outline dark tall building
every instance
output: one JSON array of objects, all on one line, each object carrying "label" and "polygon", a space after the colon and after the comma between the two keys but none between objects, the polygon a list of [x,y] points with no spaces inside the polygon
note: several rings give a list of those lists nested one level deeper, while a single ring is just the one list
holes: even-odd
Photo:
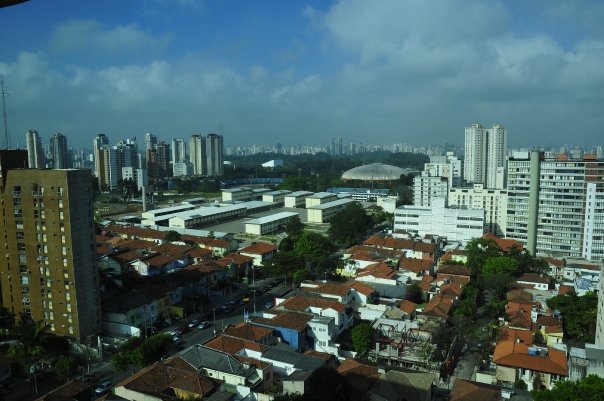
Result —
[{"label": "dark tall building", "polygon": [[53,169],[65,169],[70,167],[70,163],[67,145],[67,140],[66,136],[60,133],[56,133],[51,137],[50,142],[50,147],[52,158],[52,165]]},{"label": "dark tall building", "polygon": [[207,170],[207,176],[214,177],[218,177],[223,175],[223,139],[222,135],[213,134],[209,134],[206,139]]},{"label": "dark tall building", "polygon": [[36,321],[44,321],[53,333],[80,339],[100,332],[101,318],[98,276],[96,261],[91,175],[89,170],[49,170],[27,169],[27,154],[24,150],[11,151],[0,151],[0,232],[5,238],[2,253],[7,257],[0,265],[0,280],[3,306],[19,316]]}]

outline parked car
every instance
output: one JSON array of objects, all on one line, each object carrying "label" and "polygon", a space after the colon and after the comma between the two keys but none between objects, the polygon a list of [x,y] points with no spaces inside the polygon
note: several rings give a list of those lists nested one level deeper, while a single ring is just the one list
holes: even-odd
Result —
[{"label": "parked car", "polygon": [[112,385],[111,381],[107,380],[105,380],[98,384],[98,385],[96,389],[95,390],[95,394],[98,396],[102,395],[106,393],[111,389]]},{"label": "parked car", "polygon": [[266,309],[269,309],[273,307],[273,303],[271,301],[267,301],[264,305],[265,310]]},{"label": "parked car", "polygon": [[199,328],[197,329],[203,329],[210,326],[211,325],[210,322],[206,321],[202,321],[197,327]]},{"label": "parked car", "polygon": [[223,305],[220,307],[220,311],[224,313],[229,313],[233,310],[231,306],[227,305]]},{"label": "parked car", "polygon": [[188,325],[189,328],[192,328],[198,325],[199,324],[199,320],[195,319],[191,321],[190,321]]}]

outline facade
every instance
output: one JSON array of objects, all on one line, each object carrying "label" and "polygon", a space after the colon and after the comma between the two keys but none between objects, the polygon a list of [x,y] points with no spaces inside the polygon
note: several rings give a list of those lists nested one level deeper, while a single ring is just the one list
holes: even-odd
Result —
[{"label": "facade", "polygon": [[313,206],[307,208],[307,218],[308,222],[315,223],[326,223],[336,214],[343,210],[346,206],[354,201],[351,199],[340,199],[334,201],[320,204]]},{"label": "facade", "polygon": [[533,254],[560,257],[583,258],[590,261],[600,262],[604,257],[604,160],[570,160],[565,157],[546,158],[542,151],[515,152],[509,161],[508,186],[508,215],[506,236],[520,241]]},{"label": "facade", "polygon": [[93,142],[93,155],[95,164],[95,168],[94,172],[95,176],[99,179],[104,176],[104,157],[100,150],[109,145],[109,141],[108,137],[104,134],[97,134]]},{"label": "facade", "polygon": [[30,130],[26,132],[26,143],[28,154],[28,163],[30,168],[45,168],[45,158],[41,142],[41,138],[36,130]]},{"label": "facade", "polygon": [[430,206],[432,198],[447,198],[448,190],[448,180],[446,177],[438,176],[429,176],[427,172],[422,172],[422,175],[414,177],[413,184],[414,206]]},{"label": "facade", "polygon": [[206,141],[204,136],[197,134],[193,134],[195,135],[191,135],[189,142],[189,160],[192,166],[192,175],[207,175],[206,158]]},{"label": "facade", "polygon": [[505,236],[507,225],[507,203],[508,201],[507,190],[501,189],[485,189],[483,184],[476,184],[471,188],[452,188],[449,190],[448,203],[450,207],[464,207],[472,209],[483,209],[485,213],[485,231],[493,233],[499,236]]},{"label": "facade", "polygon": [[473,238],[480,237],[483,235],[484,227],[484,210],[476,209],[454,208],[448,208],[444,199],[438,198],[432,200],[431,207],[403,206],[396,209],[394,220],[394,230],[403,230],[418,235],[422,237],[429,234],[445,237],[450,241],[456,241],[467,242]]},{"label": "facade", "polygon": [[2,170],[2,187],[0,193],[3,205],[1,210],[0,229],[6,237],[4,253],[9,258],[1,266],[2,301],[4,306],[17,315],[22,315],[35,321],[43,321],[49,325],[51,332],[80,339],[99,333],[101,323],[99,288],[96,264],[95,239],[90,171],[84,170],[39,170],[35,169],[13,170]]},{"label": "facade", "polygon": [[60,133],[55,133],[50,140],[50,147],[52,159],[52,167],[55,169],[64,169],[70,167],[69,162],[70,162],[68,152],[67,144],[67,140],[66,136]]},{"label": "facade", "polygon": [[293,212],[282,212],[275,214],[251,220],[245,222],[245,232],[250,234],[263,235],[275,232],[279,230],[283,230],[288,221],[292,218],[300,214]]},{"label": "facade", "polygon": [[306,201],[305,205],[307,209],[308,208],[322,204],[334,201],[338,198],[334,193],[324,192],[319,192],[307,197],[306,196]]},{"label": "facade", "polygon": [[[596,346],[604,347],[604,280],[600,279],[599,284],[598,301],[596,323],[595,341],[594,342]],[[601,277],[604,273],[604,261],[602,261],[600,267]]]},{"label": "facade", "polygon": [[305,198],[314,193],[307,191],[297,191],[286,195],[284,198],[284,206],[291,208],[303,208],[305,205]]},{"label": "facade", "polygon": [[207,175],[211,177],[219,177],[223,175],[223,139],[222,135],[213,134],[209,134],[206,139],[207,172]]},{"label": "facade", "polygon": [[465,134],[464,179],[469,183],[483,184],[488,188],[504,188],[505,161],[507,143],[506,136],[506,129],[500,124],[493,124],[492,128],[486,130],[482,124],[473,124],[469,127],[466,127]]},{"label": "facade", "polygon": [[276,204],[283,205],[284,203],[284,198],[292,192],[288,190],[275,190],[277,191],[272,191],[262,194],[262,201],[267,202],[271,202]]},{"label": "facade", "polygon": [[431,176],[438,176],[447,178],[450,188],[454,186],[460,186],[462,183],[462,161],[452,152],[447,152],[445,156],[430,156],[430,162],[425,164],[424,165],[424,171],[428,173]]}]

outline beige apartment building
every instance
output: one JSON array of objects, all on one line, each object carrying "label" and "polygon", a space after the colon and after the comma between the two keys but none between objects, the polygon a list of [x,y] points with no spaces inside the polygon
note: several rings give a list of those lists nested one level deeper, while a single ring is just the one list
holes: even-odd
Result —
[{"label": "beige apartment building", "polygon": [[80,339],[99,333],[101,325],[100,299],[96,259],[91,176],[90,171],[68,169],[56,170],[19,168],[23,157],[27,166],[27,152],[16,150],[2,150],[0,154],[0,233],[5,237],[3,253],[7,260],[0,265],[0,281],[2,293],[2,304],[17,315],[37,321],[44,321],[53,333]]}]

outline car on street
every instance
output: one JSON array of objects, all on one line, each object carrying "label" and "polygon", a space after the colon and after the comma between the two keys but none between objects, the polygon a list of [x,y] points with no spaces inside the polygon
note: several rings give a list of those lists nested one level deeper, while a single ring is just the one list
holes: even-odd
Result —
[{"label": "car on street", "polygon": [[204,329],[210,326],[210,322],[206,321],[202,321],[197,327],[199,329]]},{"label": "car on street", "polygon": [[103,380],[105,381],[100,382],[96,388],[94,393],[98,396],[102,395],[106,393],[110,390],[112,386],[112,382],[108,380]]},{"label": "car on street", "polygon": [[188,325],[189,328],[192,328],[196,326],[200,323],[199,320],[195,319],[193,320],[191,320]]},{"label": "car on street", "polygon": [[233,310],[231,306],[227,305],[223,305],[220,307],[220,311],[223,313],[229,313]]},{"label": "car on street", "polygon": [[267,301],[264,305],[265,310],[266,309],[269,309],[273,307],[273,303],[271,301]]},{"label": "car on street", "polygon": [[228,300],[227,305],[231,305],[232,306],[236,305],[237,301],[234,299],[233,299],[229,301]]}]

